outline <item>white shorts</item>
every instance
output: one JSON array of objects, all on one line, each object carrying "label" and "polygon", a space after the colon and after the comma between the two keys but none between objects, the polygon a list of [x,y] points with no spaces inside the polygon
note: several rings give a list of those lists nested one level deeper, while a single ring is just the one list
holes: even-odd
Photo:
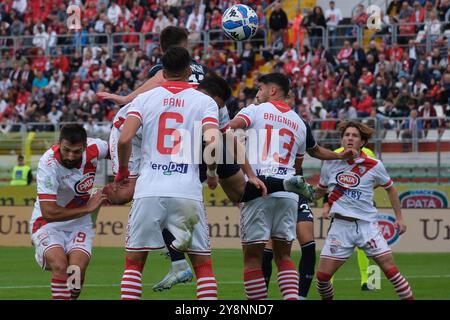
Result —
[{"label": "white shorts", "polygon": [[78,250],[84,253],[90,258],[91,256],[94,233],[92,226],[81,226],[70,231],[60,230],[52,227],[50,222],[35,232],[31,237],[35,250],[35,258],[40,267],[46,270],[49,270],[45,260],[45,253],[50,249],[56,247],[62,248],[66,254],[68,254],[76,250]]},{"label": "white shorts", "polygon": [[[121,131],[113,126],[110,133],[109,142],[110,153],[112,164],[112,171],[115,176],[118,172],[119,167],[118,150],[118,142],[120,137]],[[141,148],[140,143],[136,137],[132,141],[132,150],[129,161],[128,167],[130,174],[130,178],[135,178],[139,175],[139,171],[141,158]]]},{"label": "white shorts", "polygon": [[379,229],[378,222],[371,222],[360,220],[353,222],[334,218],[329,231],[323,248],[321,252],[321,257],[326,258],[345,261],[351,256],[356,246],[363,249],[369,258],[375,258],[391,252],[391,250]]},{"label": "white shorts", "polygon": [[162,229],[168,229],[173,235],[175,239],[171,245],[175,250],[200,255],[210,255],[211,251],[210,244],[209,231],[203,202],[183,198],[163,197],[147,197],[135,199],[129,215],[126,236],[126,251],[144,251],[159,250],[165,248],[165,243],[162,234]]},{"label": "white shorts", "polygon": [[240,223],[241,231],[241,240],[242,244],[249,244],[264,243],[268,242],[270,238],[277,240],[291,242],[296,238],[296,229],[298,201],[288,198],[269,197],[265,198],[258,198],[241,204],[241,219]]}]

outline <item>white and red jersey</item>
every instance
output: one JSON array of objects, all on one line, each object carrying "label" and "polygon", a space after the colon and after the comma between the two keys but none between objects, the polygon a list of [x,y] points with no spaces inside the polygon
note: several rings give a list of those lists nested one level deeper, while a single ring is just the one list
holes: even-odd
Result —
[{"label": "white and red jersey", "polygon": [[[250,164],[257,175],[261,175],[272,176],[284,179],[295,175],[295,161],[296,157],[303,157],[306,149],[307,131],[306,125],[298,115],[287,104],[277,101],[272,101],[256,105],[251,105],[241,110],[235,117],[242,119],[246,123],[247,135],[247,154]],[[298,200],[298,195],[287,192],[278,192],[270,195]]]},{"label": "white and red jersey", "polygon": [[[90,192],[94,185],[95,177],[98,161],[108,156],[108,143],[102,140],[88,138],[87,147],[83,154],[81,162],[79,166],[72,169],[68,169],[61,164],[61,158],[59,145],[55,145],[44,153],[39,162],[37,170],[37,198],[30,223],[31,231],[33,233],[47,223],[42,216],[40,206],[40,202],[47,201],[54,201],[60,206],[68,208],[76,208],[85,205],[90,197]],[[90,214],[83,217],[67,221],[59,222],[52,222],[52,226],[60,229],[70,231],[74,226],[78,227],[84,225],[92,225]]]},{"label": "white and red jersey", "polygon": [[[114,117],[113,122],[113,127],[121,132],[124,123],[127,116],[128,110],[130,106],[130,103],[121,108]],[[226,132],[230,127],[230,119],[227,107],[223,107],[219,109],[219,128],[222,133]],[[136,134],[135,138],[133,138],[132,143],[140,147],[142,142],[142,128],[140,128]],[[197,88],[197,84],[191,84],[192,88]]]},{"label": "white and red jersey", "polygon": [[[128,110],[131,104],[130,102],[129,104],[128,104],[124,106],[118,111],[113,120],[113,127],[121,132],[124,123],[127,116]],[[133,140],[133,144],[137,144],[139,146],[141,145],[142,139],[142,129],[140,128],[136,134],[135,138]]]},{"label": "white and red jersey", "polygon": [[325,161],[322,167],[319,185],[321,188],[328,189],[329,194],[328,201],[331,207],[330,214],[332,216],[337,213],[343,216],[351,217],[371,222],[377,221],[377,210],[373,205],[374,187],[378,185],[386,189],[392,186],[393,182],[381,161],[367,157],[363,152],[360,157],[354,161],[346,160],[341,160]]},{"label": "white and red jersey", "polygon": [[230,119],[227,107],[225,106],[221,108],[219,108],[219,128],[222,133],[225,133],[230,127]]},{"label": "white and red jersey", "polygon": [[142,155],[140,175],[136,183],[134,199],[153,196],[185,198],[199,201],[203,201],[202,186],[199,180],[199,164],[201,160],[202,136],[202,126],[206,124],[214,124],[218,126],[218,106],[212,98],[192,88],[190,84],[182,82],[166,82],[159,87],[155,88],[140,95],[132,102],[128,110],[128,117],[132,116],[136,117],[141,121],[143,130],[141,151]]}]

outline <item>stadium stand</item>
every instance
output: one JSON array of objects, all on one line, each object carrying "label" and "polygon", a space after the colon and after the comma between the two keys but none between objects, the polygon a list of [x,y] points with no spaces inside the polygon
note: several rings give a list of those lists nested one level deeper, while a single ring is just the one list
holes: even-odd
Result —
[{"label": "stadium stand", "polygon": [[[335,22],[335,16],[329,9],[309,6],[316,1],[303,1],[302,10],[295,10],[298,1],[284,0],[279,11],[275,2],[267,0],[244,0],[239,2],[252,6],[259,15],[260,29],[250,42],[236,43],[227,39],[220,29],[221,13],[235,1],[225,0],[48,0],[5,0],[0,3],[0,154],[23,153],[27,134],[34,132],[31,151],[37,155],[47,148],[63,122],[82,122],[91,136],[107,137],[111,121],[120,107],[111,102],[98,100],[95,92],[106,91],[126,95],[146,81],[148,70],[162,58],[157,39],[162,28],[169,25],[183,26],[189,30],[192,55],[197,61],[225,78],[233,88],[234,95],[227,103],[231,118],[243,107],[253,102],[256,93],[257,79],[261,73],[280,71],[291,76],[295,110],[310,123],[318,140],[331,146],[336,138],[335,127],[341,119],[361,118],[378,130],[374,145],[378,152],[436,151],[436,140],[441,139],[441,150],[450,151],[450,44],[449,1],[382,1],[387,7],[382,8],[381,30],[368,30],[364,1],[355,6],[351,15]],[[81,30],[68,30],[66,9],[73,4],[81,8]]]}]

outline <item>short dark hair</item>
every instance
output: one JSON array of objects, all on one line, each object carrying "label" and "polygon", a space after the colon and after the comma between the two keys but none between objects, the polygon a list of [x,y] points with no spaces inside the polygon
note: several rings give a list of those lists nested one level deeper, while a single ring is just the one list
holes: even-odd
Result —
[{"label": "short dark hair", "polygon": [[225,102],[231,97],[232,91],[230,87],[226,81],[222,78],[215,74],[210,74],[204,78],[199,84],[198,89],[206,91],[210,96],[216,96],[220,98]]},{"label": "short dark hair", "polygon": [[160,46],[163,52],[166,52],[170,46],[179,46],[184,42],[188,40],[188,33],[186,29],[184,28],[172,26],[168,26],[161,31],[160,38]]},{"label": "short dark hair", "polygon": [[188,68],[190,68],[191,60],[190,54],[185,48],[181,47],[174,47],[172,46],[165,52],[161,59],[162,65],[164,70],[172,75],[180,75]]},{"label": "short dark hair", "polygon": [[67,124],[67,125],[62,126],[60,134],[59,141],[60,143],[63,139],[67,141],[71,144],[76,144],[80,143],[87,144],[87,134],[85,129],[81,125],[77,124]]},{"label": "short dark hair", "polygon": [[268,73],[270,74],[263,75],[259,77],[258,82],[265,84],[274,84],[278,86],[282,89],[283,92],[285,97],[287,97],[289,93],[290,87],[290,82],[289,78],[285,75],[281,73]]},{"label": "short dark hair", "polygon": [[18,161],[20,161],[24,160],[24,156],[20,154],[19,156],[18,154]]}]

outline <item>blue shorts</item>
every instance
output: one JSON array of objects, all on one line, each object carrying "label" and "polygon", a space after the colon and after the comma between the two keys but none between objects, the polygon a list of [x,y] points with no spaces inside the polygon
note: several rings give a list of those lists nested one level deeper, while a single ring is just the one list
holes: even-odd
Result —
[{"label": "blue shorts", "polygon": [[[223,156],[224,158],[222,164],[218,164],[217,167],[217,173],[219,177],[219,179],[225,179],[230,177],[236,174],[241,169],[239,165],[235,163],[231,163],[227,164],[226,161],[227,150],[226,149],[226,144],[224,141],[223,148]],[[203,183],[207,178],[206,174],[207,168],[206,164],[202,162],[199,166],[199,177],[201,182]]]},{"label": "blue shorts", "polygon": [[300,195],[299,199],[298,206],[297,223],[303,221],[307,221],[312,222],[314,221],[314,217],[312,212],[308,204],[308,201],[302,197]]},{"label": "blue shorts", "polygon": [[[218,165],[217,166],[217,173],[219,177],[219,179],[225,179],[230,177],[236,174],[240,170],[240,166],[236,164],[220,164]],[[202,183],[207,180],[206,172],[207,168],[206,164],[201,164],[199,167],[199,174],[200,180]]]}]

